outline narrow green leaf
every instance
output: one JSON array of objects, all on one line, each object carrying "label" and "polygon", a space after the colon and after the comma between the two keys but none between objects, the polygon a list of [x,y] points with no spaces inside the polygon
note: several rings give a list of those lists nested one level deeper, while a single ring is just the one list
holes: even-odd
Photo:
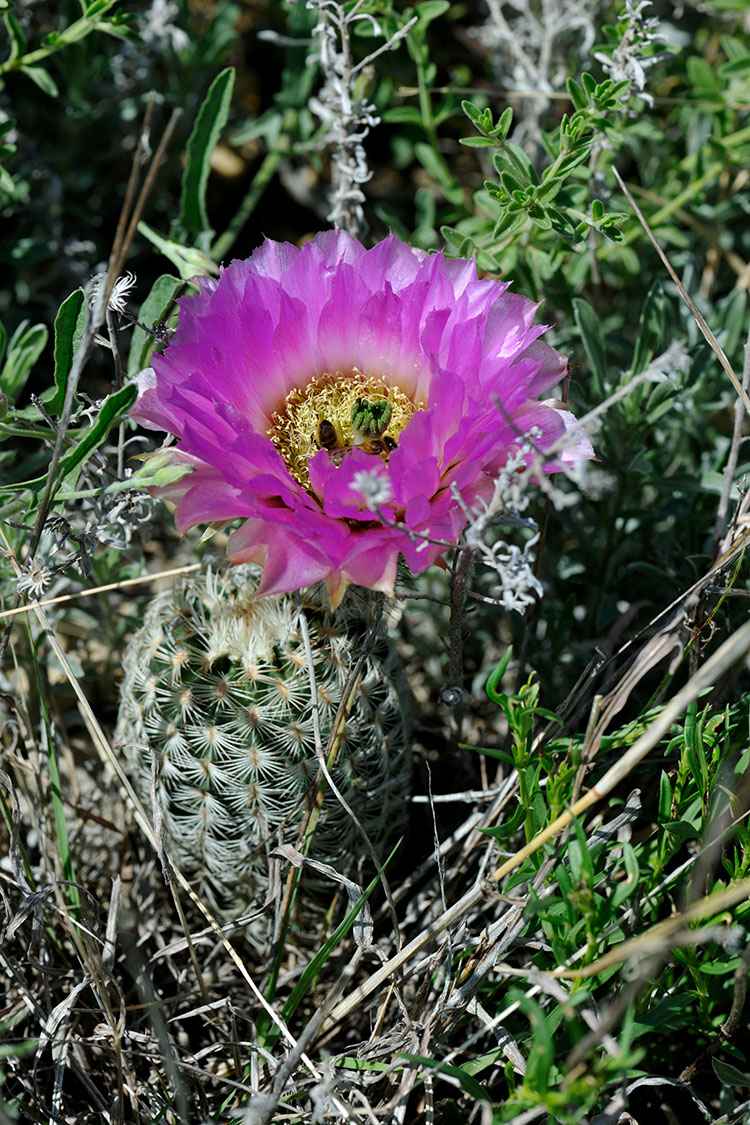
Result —
[{"label": "narrow green leaf", "polygon": [[447,199],[451,202],[461,202],[463,198],[463,191],[454,178],[449,166],[440,153],[431,145],[425,142],[417,142],[414,147],[415,156],[426,170],[434,177],[441,187]]},{"label": "narrow green leaf", "polygon": [[694,88],[704,94],[708,92],[714,94],[719,94],[719,84],[717,76],[712,67],[701,58],[696,55],[690,55],[686,61],[687,75]]},{"label": "narrow green leaf", "polygon": [[661,824],[668,824],[672,817],[672,788],[668,776],[665,771],[661,771],[659,792],[658,811],[658,822]]},{"label": "narrow green leaf", "polygon": [[623,861],[627,874],[627,879],[616,884],[611,899],[612,908],[616,909],[634,893],[638,886],[640,877],[640,871],[637,856],[631,844],[625,842],[621,845],[623,850]]},{"label": "narrow green leaf", "polygon": [[731,292],[719,303],[715,311],[716,323],[714,330],[718,336],[717,328],[722,331],[721,343],[726,353],[731,356],[738,348],[747,330],[746,314],[747,298],[747,290],[736,288]]},{"label": "narrow green leaf", "polygon": [[8,171],[4,167],[0,166],[0,189],[1,189],[11,195],[15,192],[15,185],[12,177]]},{"label": "narrow green leaf", "polygon": [[461,106],[462,110],[469,119],[480,131],[484,131],[482,125],[483,111],[481,110],[471,102],[467,100],[461,100]]},{"label": "narrow green leaf", "polygon": [[553,222],[551,214],[545,209],[539,206],[535,206],[529,209],[529,215],[533,222],[542,230],[548,230],[552,229]]},{"label": "narrow green leaf", "polygon": [[502,236],[507,238],[529,222],[528,216],[525,211],[508,208],[502,216],[497,221],[493,230],[493,238],[497,239]]},{"label": "narrow green leaf", "polygon": [[524,198],[525,185],[522,185],[513,173],[506,171],[500,175],[500,182],[507,195],[514,196],[515,200],[519,202]]},{"label": "narrow green leaf", "polygon": [[523,824],[526,814],[526,810],[523,806],[518,805],[511,816],[502,823],[491,827],[478,829],[481,833],[497,840],[504,840],[509,838],[517,832]]},{"label": "narrow green leaf", "polygon": [[459,1067],[421,1056],[405,1052],[399,1052],[397,1057],[405,1059],[415,1065],[423,1067],[438,1077],[442,1074],[453,1078],[464,1092],[475,1101],[491,1102],[491,1098],[487,1090],[465,1070]]},{"label": "narrow green leaf", "polygon": [[196,235],[211,231],[206,211],[205,196],[212,155],[228,117],[235,76],[234,68],[226,68],[214,80],[199,111],[187,145],[187,161],[182,183],[179,222],[184,229]]},{"label": "narrow green leaf", "polygon": [[556,177],[545,181],[541,185],[535,189],[535,200],[541,204],[546,204],[555,198],[564,185],[564,179]]},{"label": "narrow green leaf", "polygon": [[467,147],[481,148],[482,147],[495,147],[495,141],[488,137],[481,136],[479,137],[475,137],[461,138],[459,143]]},{"label": "narrow green leaf", "polygon": [[566,83],[568,92],[575,109],[579,111],[583,110],[587,104],[587,100],[583,89],[576,83],[574,79],[569,78]]},{"label": "narrow green leaf", "polygon": [[408,124],[422,127],[422,116],[419,110],[414,106],[397,106],[389,109],[382,114],[382,121],[391,124]]},{"label": "narrow green leaf", "polygon": [[54,324],[54,377],[55,387],[51,398],[43,396],[45,407],[52,416],[60,415],[64,402],[68,377],[84,330],[86,315],[85,295],[80,287],[68,297],[60,307]]},{"label": "narrow green leaf", "polygon": [[3,20],[9,36],[10,44],[10,52],[6,62],[11,63],[24,54],[26,46],[26,36],[20,23],[12,13],[9,11],[4,13]]},{"label": "narrow green leaf", "polygon": [[581,298],[573,298],[575,320],[590,364],[596,381],[596,396],[600,398],[606,385],[607,366],[605,344],[600,319],[590,304]]},{"label": "narrow green leaf", "polygon": [[509,106],[504,111],[499,119],[497,124],[493,130],[493,134],[504,140],[507,136],[511,126],[513,118],[513,109]]},{"label": "narrow green leaf", "polygon": [[[462,749],[469,749],[492,759],[502,761],[513,767],[514,762],[512,754],[495,747],[484,747],[460,744]],[[477,830],[483,831],[481,828]]]},{"label": "narrow green leaf", "polygon": [[198,275],[215,275],[219,273],[219,268],[213,260],[196,248],[188,247],[171,239],[164,237],[150,227],[142,220],[138,225],[138,231],[162,252],[179,270],[181,278],[186,281]]},{"label": "narrow green leaf", "polygon": [[745,57],[732,60],[721,65],[718,69],[719,76],[724,77],[731,77],[735,75],[747,75],[750,71],[750,55]]},{"label": "narrow green leaf", "polygon": [[19,70],[28,77],[45,93],[51,97],[57,97],[59,93],[58,89],[51,75],[42,66],[20,66]]},{"label": "narrow green leaf", "polygon": [[684,737],[686,758],[692,775],[696,782],[701,793],[708,793],[708,768],[703,737],[702,727],[697,718],[697,703],[695,700],[688,709],[684,728]]},{"label": "narrow green leaf", "polygon": [[450,7],[450,0],[422,0],[417,5],[415,10],[419,20],[419,24],[420,28],[425,28],[428,24],[448,11]]},{"label": "narrow green leaf", "polygon": [[8,352],[5,363],[0,374],[0,392],[6,396],[10,404],[14,403],[24,386],[32,368],[44,349],[48,335],[47,329],[43,324],[30,326],[28,320],[23,320],[8,344]]},{"label": "narrow green leaf", "polygon": [[513,650],[512,646],[509,646],[502,658],[488,678],[485,689],[488,698],[493,702],[499,705],[507,701],[507,696],[501,692],[500,687],[512,656]]},{"label": "narrow green leaf", "polygon": [[[364,890],[361,897],[356,900],[343,920],[317,952],[313,958],[305,967],[298,982],[285,1002],[282,1011],[283,1018],[287,1023],[302,1000],[317,978],[320,970],[353,926],[356,919],[375,889],[379,885],[382,874],[387,868],[400,845],[400,840],[394,847],[378,872]],[[279,1029],[273,1026],[269,1031],[265,1044],[267,1050],[278,1039]]]},{"label": "narrow green leaf", "polygon": [[597,91],[597,85],[596,81],[590,73],[584,72],[581,76],[581,80],[583,88],[589,97],[593,97]]},{"label": "narrow green leaf", "polygon": [[593,863],[587,846],[585,834],[579,819],[574,819],[571,826],[572,830],[567,849],[567,856],[572,876],[575,881],[593,888],[595,876]]},{"label": "narrow green leaf", "polygon": [[638,329],[638,333],[631,370],[634,375],[644,370],[666,342],[668,325],[668,309],[666,297],[661,282],[657,281],[651,286],[643,304]]},{"label": "narrow green leaf", "polygon": [[536,1095],[541,1096],[548,1088],[554,1053],[552,1031],[541,1007],[535,1000],[519,990],[514,988],[509,991],[508,1001],[517,1003],[529,1019],[531,1027],[531,1044],[527,1060],[527,1067],[523,1084],[534,1090]]},{"label": "narrow green leaf", "polygon": [[726,1086],[736,1086],[745,1087],[750,1086],[750,1075],[743,1073],[731,1064],[712,1058],[712,1065],[714,1072],[721,1083]]},{"label": "narrow green leaf", "polygon": [[508,175],[514,178],[514,182],[518,184],[519,169],[511,157],[506,150],[508,146],[493,152],[492,161],[495,170],[501,178]]},{"label": "narrow green leaf", "polygon": [[734,36],[726,35],[721,37],[721,46],[728,60],[750,58],[745,41]]},{"label": "narrow green leaf", "polygon": [[72,491],[75,482],[68,480],[78,469],[83,462],[106,438],[112,426],[132,404],[137,396],[137,388],[131,382],[109,396],[105,400],[94,423],[74,448],[60,462],[58,473],[59,477],[64,483],[63,488]]}]

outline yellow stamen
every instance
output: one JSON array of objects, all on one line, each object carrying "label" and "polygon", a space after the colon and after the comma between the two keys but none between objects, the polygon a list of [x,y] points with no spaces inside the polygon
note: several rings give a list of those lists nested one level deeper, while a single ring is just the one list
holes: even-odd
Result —
[{"label": "yellow stamen", "polygon": [[[425,408],[423,403],[415,403],[399,388],[373,376],[366,376],[355,367],[348,372],[327,373],[312,380],[302,388],[295,388],[287,395],[284,407],[273,415],[273,424],[268,434],[284,460],[292,477],[305,488],[309,489],[308,460],[321,449],[320,428],[322,422],[329,422],[335,431],[336,439],[333,449],[344,451],[360,443],[352,423],[352,410],[359,398],[375,401],[388,401],[393,409],[387,427],[380,437],[384,443],[387,437],[397,444],[398,436],[416,411]],[[327,440],[325,447],[331,451],[331,446]],[[387,451],[381,456],[387,460]]]}]

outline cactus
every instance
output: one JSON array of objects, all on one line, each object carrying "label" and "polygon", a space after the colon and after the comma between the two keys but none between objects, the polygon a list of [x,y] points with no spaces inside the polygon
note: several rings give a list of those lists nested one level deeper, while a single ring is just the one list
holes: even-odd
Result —
[{"label": "cactus", "polygon": [[[301,826],[318,791],[310,679],[300,623],[300,602],[291,594],[255,598],[258,568],[245,565],[187,581],[153,599],[124,656],[121,701],[116,737],[129,764],[133,783],[148,810],[152,808],[154,785],[169,853],[214,911],[224,919],[242,913],[252,901],[262,903],[268,883],[268,853],[281,842],[297,844]],[[377,849],[404,823],[409,777],[409,747],[405,683],[393,647],[381,636],[367,657],[330,774]],[[314,588],[301,595],[309,625],[323,747],[335,720],[350,670],[359,657],[369,615],[366,597],[351,592],[334,615],[324,609],[324,594]],[[326,790],[309,855],[344,872],[366,851],[357,827],[334,794]]]}]

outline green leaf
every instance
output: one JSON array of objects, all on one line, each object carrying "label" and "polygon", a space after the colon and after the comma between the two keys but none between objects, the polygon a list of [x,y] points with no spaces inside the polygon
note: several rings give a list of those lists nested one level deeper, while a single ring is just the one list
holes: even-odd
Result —
[{"label": "green leaf", "polygon": [[178,269],[183,280],[188,281],[192,278],[199,275],[215,275],[219,273],[218,267],[212,259],[196,248],[188,247],[171,239],[163,237],[142,221],[138,225],[138,231],[162,252]]},{"label": "green leaf", "polygon": [[440,229],[440,233],[444,240],[447,248],[454,256],[467,258],[472,256],[474,248],[473,242],[471,238],[460,233],[447,225],[443,225]]},{"label": "green leaf", "polygon": [[225,68],[213,82],[199,111],[187,145],[187,161],[182,183],[179,223],[183,229],[197,235],[207,232],[212,233],[206,212],[205,197],[212,155],[228,117],[235,76],[234,68]]},{"label": "green leaf", "polygon": [[57,97],[59,93],[58,89],[51,75],[42,66],[21,66],[19,70],[33,81],[43,92],[52,97]]},{"label": "green leaf", "polygon": [[493,238],[497,239],[503,236],[507,238],[526,225],[529,221],[527,213],[523,210],[508,208],[504,213],[497,221],[493,230]]},{"label": "green leaf", "polygon": [[670,838],[670,844],[674,846],[680,844],[689,839],[694,839],[699,837],[699,833],[695,826],[688,821],[685,820],[673,821],[664,826],[667,834]]},{"label": "green leaf", "polygon": [[513,109],[509,106],[504,111],[499,119],[497,124],[492,131],[493,135],[501,139],[505,140],[510,129],[513,118]]},{"label": "green leaf", "polygon": [[0,392],[6,396],[10,404],[14,403],[24,386],[32,368],[44,349],[48,336],[47,328],[43,325],[30,326],[28,320],[23,320],[9,342],[7,358],[0,374]]},{"label": "green leaf", "polygon": [[487,1090],[463,1068],[406,1052],[399,1052],[397,1057],[405,1059],[415,1065],[421,1066],[438,1076],[445,1075],[455,1079],[460,1088],[475,1101],[491,1102],[491,1098]]},{"label": "green leaf", "polygon": [[736,37],[728,35],[721,36],[721,46],[728,60],[750,58],[746,43],[742,40]]},{"label": "green leaf", "polygon": [[591,98],[597,93],[597,83],[591,74],[585,71],[581,76],[582,85],[585,91]]},{"label": "green leaf", "polygon": [[702,93],[718,94],[720,89],[718,79],[712,67],[701,58],[697,56],[689,56],[686,62],[687,75],[694,88]]},{"label": "green leaf", "polygon": [[137,396],[137,387],[133,384],[127,384],[106,398],[95,421],[79,442],[60,462],[58,471],[59,479],[63,481],[62,490],[74,491],[75,479],[70,479],[73,475],[77,476],[78,469],[83,462],[106,438],[112,426],[134,402]]},{"label": "green leaf", "polygon": [[[320,970],[352,927],[357,917],[379,883],[382,873],[388,866],[399,845],[398,842],[388,856],[380,870],[366,887],[362,895],[352,906],[343,920],[317,952],[313,958],[305,967],[297,983],[284,1004],[282,1011],[283,1019],[288,1022],[304,997],[317,978]],[[279,1030],[275,1025],[269,1031],[264,1045],[268,1050],[278,1038]]]},{"label": "green leaf", "polygon": [[587,100],[583,90],[574,79],[569,78],[566,84],[569,96],[576,110],[581,111],[587,106]]},{"label": "green leaf", "polygon": [[607,367],[605,343],[600,318],[590,304],[581,298],[573,298],[573,302],[575,320],[590,364],[596,381],[595,392],[597,398],[602,397],[607,381]]},{"label": "green leaf", "polygon": [[526,815],[526,810],[523,806],[518,805],[512,815],[501,824],[486,828],[479,827],[478,831],[494,839],[501,840],[507,839],[513,835],[519,830],[523,823]]},{"label": "green leaf", "polygon": [[726,353],[730,355],[736,351],[747,330],[746,323],[747,290],[736,288],[723,299],[718,305],[715,312],[716,320],[714,331],[721,330],[722,334],[721,343]]},{"label": "green leaf", "polygon": [[6,64],[13,62],[25,53],[26,45],[26,36],[20,23],[14,15],[10,11],[3,14],[3,20],[10,39],[10,52]]},{"label": "green leaf", "polygon": [[549,1087],[550,1072],[554,1057],[554,1050],[552,1032],[541,1006],[533,999],[518,989],[509,989],[508,1001],[516,1002],[529,1019],[532,1033],[524,1085],[533,1090],[537,1096],[543,1095]]},{"label": "green leaf", "polygon": [[586,838],[582,825],[578,819],[574,819],[571,826],[572,832],[568,843],[567,856],[572,876],[575,881],[593,888],[595,876],[593,863],[586,842]]},{"label": "green leaf", "polygon": [[668,323],[668,309],[667,300],[661,282],[657,281],[653,283],[644,301],[638,328],[638,333],[631,370],[634,375],[643,371],[661,348],[666,339]]},{"label": "green leaf", "polygon": [[8,171],[4,167],[0,166],[0,188],[11,196],[15,190],[15,185],[12,177]]},{"label": "green leaf", "polygon": [[679,1030],[691,1025],[690,1011],[694,1009],[695,1000],[693,994],[683,993],[673,993],[662,999],[648,1011],[635,1019],[633,1026],[633,1037],[635,1038],[643,1034],[658,1031],[662,1033],[668,1030]]},{"label": "green leaf", "polygon": [[637,856],[632,846],[626,842],[621,845],[623,850],[623,861],[627,874],[627,879],[616,884],[611,899],[612,906],[615,910],[634,893],[638,886],[640,878],[640,871]]},{"label": "green leaf", "polygon": [[69,374],[84,331],[86,316],[86,305],[83,290],[79,288],[70,295],[62,304],[55,319],[54,332],[55,336],[54,349],[54,376],[55,388],[52,393],[52,398],[47,391],[42,399],[49,413],[56,417],[62,411]]},{"label": "green leaf", "polygon": [[733,1066],[715,1058],[712,1058],[712,1066],[715,1073],[720,1082],[726,1086],[738,1086],[745,1087],[750,1086],[750,1075],[743,1073]]},{"label": "green leaf", "polygon": [[420,29],[426,28],[428,24],[448,11],[450,7],[450,0],[422,0],[417,5],[415,9],[415,13],[418,17],[419,25]]},{"label": "green leaf", "polygon": [[485,689],[488,698],[496,704],[501,705],[507,701],[507,696],[500,689],[503,678],[507,670],[513,651],[512,645],[506,651],[502,658],[488,678]]},{"label": "green leaf", "polygon": [[417,142],[414,147],[415,156],[425,169],[434,177],[441,187],[446,197],[450,202],[459,203],[463,201],[463,192],[461,188],[456,182],[448,164],[432,145],[425,142]]},{"label": "green leaf", "polygon": [[[469,749],[492,759],[502,761],[509,765],[513,766],[514,762],[513,756],[508,752],[495,747],[482,747],[469,744],[460,744],[462,749]],[[484,829],[478,829],[480,832]]]},{"label": "green leaf", "polygon": [[419,110],[414,106],[397,106],[389,109],[382,114],[382,121],[391,124],[406,124],[422,126],[422,116]]},{"label": "green leaf", "polygon": [[737,74],[746,75],[750,70],[750,55],[743,58],[738,58],[727,62],[721,65],[718,70],[718,74],[722,77],[730,77]]},{"label": "green leaf", "polygon": [[484,116],[486,111],[481,109],[473,103],[464,99],[461,103],[461,108],[471,122],[480,132],[484,132]]},{"label": "green leaf", "polygon": [[555,198],[564,185],[564,178],[555,177],[545,181],[535,191],[535,199],[537,203],[545,204]]},{"label": "green leaf", "polygon": [[496,148],[496,143],[492,138],[482,136],[478,137],[460,138],[459,143],[467,147],[471,147],[478,148],[485,147]]},{"label": "green leaf", "polygon": [[[165,319],[176,297],[184,287],[184,281],[169,274],[164,274],[157,279],[139,311],[138,319],[148,327]],[[128,359],[128,375],[134,375],[148,365],[154,344],[153,337],[136,326],[133,332]]]},{"label": "green leaf", "polygon": [[529,185],[524,185],[516,176],[514,172],[504,171],[499,177],[501,186],[507,197],[512,197],[513,201],[522,205],[526,204],[525,191]]},{"label": "green leaf", "polygon": [[543,208],[538,206],[534,206],[529,209],[529,216],[539,229],[546,231],[552,229],[553,224],[552,213]]},{"label": "green leaf", "polygon": [[668,824],[672,817],[672,788],[668,776],[665,771],[661,771],[659,792],[658,813],[658,822],[662,824]]},{"label": "green leaf", "polygon": [[518,179],[519,169],[507,151],[508,147],[507,145],[493,153],[492,160],[493,166],[500,177],[509,175],[515,178],[515,183],[520,186],[520,182]]},{"label": "green leaf", "polygon": [[708,792],[708,771],[703,738],[702,725],[698,722],[697,711],[697,701],[693,701],[686,711],[684,729],[684,740],[686,759],[692,776],[701,792]]}]

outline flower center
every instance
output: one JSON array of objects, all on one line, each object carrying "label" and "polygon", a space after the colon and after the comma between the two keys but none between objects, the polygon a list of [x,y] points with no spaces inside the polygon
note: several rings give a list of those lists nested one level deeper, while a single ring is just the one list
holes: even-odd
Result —
[{"label": "flower center", "polygon": [[398,437],[416,411],[425,408],[423,403],[414,404],[401,389],[378,378],[364,375],[355,367],[346,375],[342,372],[326,373],[313,379],[302,388],[295,388],[287,395],[283,409],[274,413],[272,426],[267,432],[286,464],[291,476],[306,489],[310,488],[308,462],[321,448],[327,450],[332,461],[339,465],[352,449],[357,448],[386,462],[398,443]]}]

